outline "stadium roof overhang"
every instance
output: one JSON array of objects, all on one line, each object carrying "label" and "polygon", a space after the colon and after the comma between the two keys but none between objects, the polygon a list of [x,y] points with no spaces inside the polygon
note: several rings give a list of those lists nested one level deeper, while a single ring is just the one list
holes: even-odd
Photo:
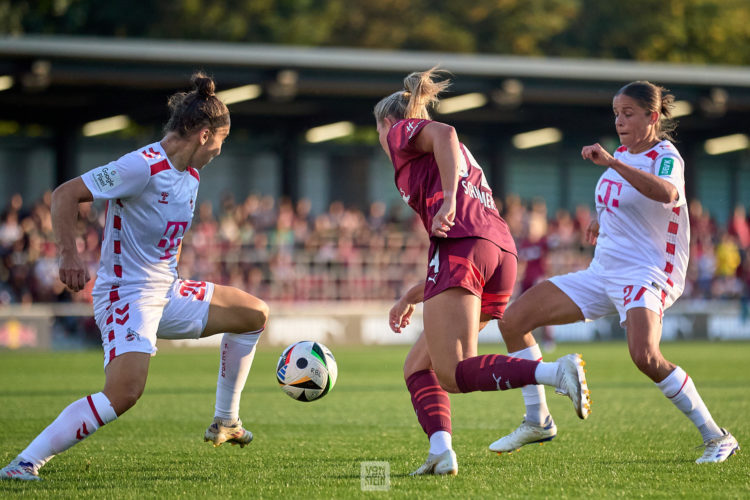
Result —
[{"label": "stadium roof overhang", "polygon": [[165,98],[176,90],[186,89],[190,73],[201,68],[215,77],[221,90],[251,84],[261,89],[257,98],[231,105],[233,126],[261,133],[278,128],[300,130],[313,126],[343,120],[366,126],[372,122],[372,108],[378,99],[400,88],[403,77],[410,71],[426,69],[437,64],[454,73],[454,94],[479,93],[486,97],[484,106],[468,111],[458,112],[445,119],[470,129],[512,133],[548,125],[584,132],[606,133],[601,127],[611,127],[611,97],[626,82],[645,79],[662,84],[691,105],[694,112],[680,120],[680,133],[696,137],[713,136],[745,130],[750,120],[750,70],[736,67],[614,61],[332,48],[316,48],[207,42],[53,36],[0,37],[0,76],[11,76],[14,84],[0,93],[0,119],[60,128],[73,128],[93,120],[126,113],[135,123],[162,124],[166,117]]}]

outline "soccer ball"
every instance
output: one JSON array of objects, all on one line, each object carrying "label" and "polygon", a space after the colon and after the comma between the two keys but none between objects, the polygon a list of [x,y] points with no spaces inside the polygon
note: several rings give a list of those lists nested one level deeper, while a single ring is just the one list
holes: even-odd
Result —
[{"label": "soccer ball", "polygon": [[322,398],[333,388],[337,377],[337,364],[330,350],[322,343],[311,341],[301,341],[288,346],[283,352],[278,361],[276,372],[278,382],[285,393],[296,400],[307,402]]}]

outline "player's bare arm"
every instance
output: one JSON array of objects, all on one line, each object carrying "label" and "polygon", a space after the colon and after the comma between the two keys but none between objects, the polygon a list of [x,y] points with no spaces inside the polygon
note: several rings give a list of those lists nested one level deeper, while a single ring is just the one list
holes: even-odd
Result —
[{"label": "player's bare arm", "polygon": [[416,139],[414,144],[417,149],[424,152],[433,154],[439,169],[444,198],[441,207],[433,219],[431,231],[432,236],[447,237],[447,233],[454,224],[456,203],[455,199],[458,187],[459,166],[461,162],[461,153],[459,143],[455,129],[451,126],[440,122],[432,122],[425,126]]},{"label": "player's bare arm", "polygon": [[635,189],[648,198],[663,203],[670,203],[676,201],[680,195],[674,185],[663,179],[657,176],[630,166],[615,158],[598,143],[583,147],[581,154],[583,158],[589,160],[598,165],[611,168],[616,171],[632,185]]},{"label": "player's bare arm", "polygon": [[90,279],[88,269],[79,256],[76,245],[76,225],[78,213],[78,204],[93,201],[93,196],[80,177],[78,177],[63,184],[54,190],[51,201],[51,212],[53,229],[60,254],[59,271],[59,279],[74,292],[81,290]]}]

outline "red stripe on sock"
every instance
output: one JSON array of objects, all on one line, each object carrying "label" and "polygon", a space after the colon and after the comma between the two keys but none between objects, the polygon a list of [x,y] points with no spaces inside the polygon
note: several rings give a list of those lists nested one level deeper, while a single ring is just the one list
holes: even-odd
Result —
[{"label": "red stripe on sock", "polygon": [[688,381],[689,375],[688,376],[687,372],[684,380],[680,388],[676,393],[671,396],[666,396],[670,399],[671,399],[677,396],[682,390]]},{"label": "red stripe on sock", "polygon": [[431,392],[425,393],[420,396],[421,397],[415,398],[417,401],[421,401],[425,398],[431,396],[441,395],[444,391],[445,392],[442,388],[438,388],[438,389]]},{"label": "red stripe on sock", "polygon": [[448,412],[441,411],[438,411],[434,412],[428,412],[428,416],[432,417],[440,415],[449,419],[451,418],[451,414]]},{"label": "red stripe on sock", "polygon": [[440,385],[436,384],[437,385],[433,385],[422,387],[412,396],[418,399],[422,399],[422,393],[425,391],[429,390],[440,389]]},{"label": "red stripe on sock", "polygon": [[440,403],[435,403],[433,404],[425,405],[424,408],[425,410],[437,407],[441,407],[446,409],[449,411],[450,411],[450,407]]},{"label": "red stripe on sock", "polygon": [[448,393],[440,387],[436,374],[433,370],[422,370],[409,376],[406,383],[417,418],[422,428],[428,437],[439,431],[444,431],[451,433],[450,399]]},{"label": "red stripe on sock", "polygon": [[105,425],[100,416],[93,402],[91,395],[87,395],[87,400],[94,415],[100,427],[104,425]]}]

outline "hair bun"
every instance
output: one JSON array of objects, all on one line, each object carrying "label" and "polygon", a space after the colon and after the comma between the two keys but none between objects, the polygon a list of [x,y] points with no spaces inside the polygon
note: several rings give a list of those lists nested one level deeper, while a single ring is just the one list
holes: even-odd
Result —
[{"label": "hair bun", "polygon": [[198,72],[192,76],[191,80],[199,96],[205,98],[215,96],[215,84],[213,80],[202,72]]}]

